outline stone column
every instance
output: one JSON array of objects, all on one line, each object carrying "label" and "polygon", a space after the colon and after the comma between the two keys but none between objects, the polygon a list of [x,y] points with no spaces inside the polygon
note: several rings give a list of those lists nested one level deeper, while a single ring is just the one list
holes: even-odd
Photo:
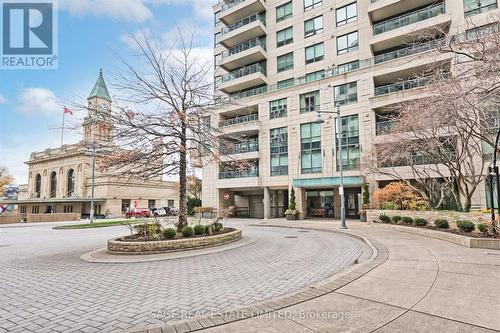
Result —
[{"label": "stone column", "polygon": [[[281,197],[281,204],[285,209],[285,211],[288,207],[288,198],[286,198],[284,190],[279,190],[278,193],[278,200],[279,202]],[[283,213],[283,210],[279,208],[280,204],[278,204],[278,213],[281,214]],[[280,216],[278,217],[282,217],[284,216]]]},{"label": "stone column", "polygon": [[305,191],[301,188],[295,188],[296,204],[296,208],[299,212],[300,213],[300,217],[303,218],[305,217],[307,206],[306,208],[305,195]]},{"label": "stone column", "polygon": [[270,218],[271,214],[271,207],[270,196],[270,192],[268,187],[264,187],[264,219],[266,220]]},{"label": "stone column", "polygon": [[273,191],[273,198],[274,210],[273,217],[276,218],[280,217],[279,210],[279,196],[278,191]]}]

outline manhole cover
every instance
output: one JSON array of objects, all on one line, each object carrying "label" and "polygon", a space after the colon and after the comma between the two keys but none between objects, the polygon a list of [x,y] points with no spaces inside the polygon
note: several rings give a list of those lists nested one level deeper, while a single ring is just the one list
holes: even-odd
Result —
[{"label": "manhole cover", "polygon": [[304,233],[310,232],[307,230],[299,230],[299,232]]},{"label": "manhole cover", "polygon": [[299,238],[297,236],[285,236],[284,238],[292,239]]}]

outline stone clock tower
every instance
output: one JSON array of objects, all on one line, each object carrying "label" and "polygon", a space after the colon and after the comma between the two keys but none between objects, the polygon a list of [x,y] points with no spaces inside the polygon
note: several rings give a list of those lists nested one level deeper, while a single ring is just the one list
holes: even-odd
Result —
[{"label": "stone clock tower", "polygon": [[83,123],[84,137],[85,141],[95,140],[104,143],[110,143],[112,140],[112,127],[110,119],[111,106],[112,101],[103,76],[102,69],[101,69],[97,80],[88,98],[88,114]]}]

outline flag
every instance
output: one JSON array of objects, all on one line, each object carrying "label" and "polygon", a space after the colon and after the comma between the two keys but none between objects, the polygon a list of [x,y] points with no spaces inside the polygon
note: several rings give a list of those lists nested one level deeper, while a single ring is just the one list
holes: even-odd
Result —
[{"label": "flag", "polygon": [[69,109],[65,107],[64,110],[64,114],[66,114],[73,115],[73,111],[72,111]]}]

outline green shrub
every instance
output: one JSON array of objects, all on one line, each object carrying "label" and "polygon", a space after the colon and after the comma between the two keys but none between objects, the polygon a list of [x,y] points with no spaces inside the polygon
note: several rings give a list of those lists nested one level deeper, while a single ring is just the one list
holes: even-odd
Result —
[{"label": "green shrub", "polygon": [[391,202],[383,202],[380,204],[380,208],[383,210],[395,210],[399,209],[399,208],[395,203]]},{"label": "green shrub", "polygon": [[439,229],[447,229],[449,228],[449,224],[447,220],[445,219],[436,219],[434,222],[435,227]]},{"label": "green shrub", "polygon": [[185,237],[189,237],[193,236],[194,232],[193,228],[188,226],[182,229],[182,235]]},{"label": "green shrub", "polygon": [[165,238],[170,239],[175,238],[176,234],[177,234],[175,229],[173,228],[167,228],[163,230],[163,233]]},{"label": "green shrub", "polygon": [[213,223],[213,227],[212,225],[214,231],[217,232],[219,232],[223,230],[224,228],[223,224],[218,222],[214,224]]},{"label": "green shrub", "polygon": [[478,224],[477,227],[479,231],[485,235],[489,232],[489,226],[486,224]]},{"label": "green shrub", "polygon": [[380,214],[379,216],[379,220],[384,223],[390,223],[390,217],[384,214]]},{"label": "green shrub", "polygon": [[140,225],[136,225],[133,227],[136,233],[136,234],[143,235],[145,234],[145,224],[138,224]]},{"label": "green shrub", "polygon": [[422,218],[415,218],[414,220],[414,224],[417,226],[427,226],[428,223],[427,220],[426,220]]},{"label": "green shrub", "polygon": [[403,224],[407,224],[408,225],[413,224],[413,219],[411,217],[405,216],[406,217],[402,217],[401,221]]},{"label": "green shrub", "polygon": [[393,216],[391,220],[392,220],[392,223],[397,224],[401,221],[402,217],[397,215],[395,216]]},{"label": "green shrub", "polygon": [[473,222],[466,220],[460,220],[456,221],[456,224],[459,229],[464,232],[471,232],[475,230],[475,226]]},{"label": "green shrub", "polygon": [[206,226],[204,225],[197,225],[193,227],[194,231],[195,236],[196,235],[200,235],[204,234],[206,230]]}]

